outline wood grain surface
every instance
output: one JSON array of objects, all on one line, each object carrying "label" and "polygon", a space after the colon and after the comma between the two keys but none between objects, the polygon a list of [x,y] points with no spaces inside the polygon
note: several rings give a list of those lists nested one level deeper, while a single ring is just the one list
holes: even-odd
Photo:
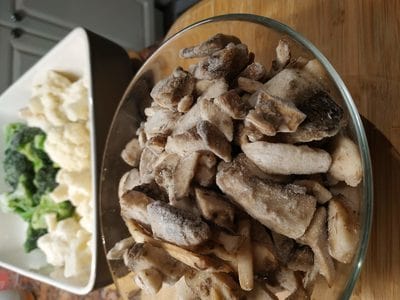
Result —
[{"label": "wood grain surface", "polygon": [[305,36],[318,47],[330,61],[342,77],[350,91],[363,118],[372,157],[375,193],[373,227],[367,257],[358,283],[353,293],[352,299],[400,299],[400,158],[400,57],[399,53],[400,43],[400,1],[392,0],[381,1],[365,0],[340,1],[292,0],[205,0],[194,6],[177,20],[169,31],[170,35],[195,22],[211,16],[229,13],[252,13],[276,19],[290,26]]}]

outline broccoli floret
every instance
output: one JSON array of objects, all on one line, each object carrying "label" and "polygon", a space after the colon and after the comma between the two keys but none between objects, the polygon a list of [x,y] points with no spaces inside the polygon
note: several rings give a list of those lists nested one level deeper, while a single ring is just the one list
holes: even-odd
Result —
[{"label": "broccoli floret", "polygon": [[29,226],[27,230],[27,237],[24,243],[24,247],[25,251],[29,253],[31,251],[37,248],[37,240],[43,235],[47,233],[47,229],[42,228],[40,229],[35,229],[31,226]]},{"label": "broccoli floret", "polygon": [[6,126],[4,131],[5,141],[7,145],[10,144],[12,138],[17,132],[22,130],[26,128],[27,127],[25,124],[21,123],[11,123]]},{"label": "broccoli floret", "polygon": [[[45,137],[45,133],[39,128],[35,127],[29,127],[25,125],[21,126],[19,126],[17,130],[14,130],[14,132],[12,136],[10,136],[10,142],[9,140],[10,147],[14,148],[15,150],[19,149],[27,144],[32,143],[33,145],[36,136],[41,135]],[[12,124],[8,126],[12,126],[14,124]]]},{"label": "broccoli floret", "polygon": [[35,172],[38,172],[40,169],[50,165],[51,167],[53,164],[51,160],[45,151],[35,148],[33,143],[28,143],[20,148],[19,151],[22,154],[26,156],[28,160],[32,162],[33,166]]},{"label": "broccoli floret", "polygon": [[35,173],[41,168],[48,165],[52,163],[50,159],[44,150],[44,144],[46,136],[44,132],[40,128],[23,126],[21,125],[14,125],[12,124],[7,127],[6,132],[9,132],[8,140],[9,138],[8,148],[17,151],[26,156],[26,158],[32,162]]},{"label": "broccoli floret", "polygon": [[21,175],[18,183],[16,187],[13,192],[7,193],[5,196],[9,208],[13,211],[19,215],[26,221],[30,221],[36,205],[40,203],[32,196],[36,193],[36,189],[31,180],[28,179],[25,175]]},{"label": "broccoli floret", "polygon": [[56,203],[49,197],[46,195],[41,198],[40,203],[36,208],[32,216],[31,224],[34,229],[46,228],[46,223],[44,217],[47,214],[53,213],[56,214],[57,221],[59,221],[72,216],[75,209],[73,205],[68,201],[64,201],[60,203]]},{"label": "broccoli floret", "polygon": [[37,189],[37,195],[40,196],[50,192],[54,190],[57,186],[58,185],[56,181],[56,175],[59,169],[54,167],[51,165],[47,165],[38,170],[35,175],[34,179],[34,183]]},{"label": "broccoli floret", "polygon": [[34,176],[34,172],[32,163],[22,154],[14,150],[6,149],[4,158],[3,165],[5,176],[5,180],[14,190],[17,186],[21,175],[25,175],[27,180],[32,180]]}]

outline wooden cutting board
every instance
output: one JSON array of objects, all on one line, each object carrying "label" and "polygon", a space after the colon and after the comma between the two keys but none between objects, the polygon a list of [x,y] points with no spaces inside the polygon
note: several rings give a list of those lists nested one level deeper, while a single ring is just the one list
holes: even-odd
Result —
[{"label": "wooden cutting board", "polygon": [[352,299],[400,299],[400,133],[400,1],[392,0],[381,1],[365,0],[340,1],[292,0],[205,0],[194,6],[178,19],[167,34],[170,35],[195,22],[212,16],[230,13],[249,13],[261,15],[276,19],[290,26],[311,40],[325,55],[343,78],[351,93],[363,118],[369,142],[373,165],[375,197],[373,227],[367,257],[358,283],[354,291]]}]

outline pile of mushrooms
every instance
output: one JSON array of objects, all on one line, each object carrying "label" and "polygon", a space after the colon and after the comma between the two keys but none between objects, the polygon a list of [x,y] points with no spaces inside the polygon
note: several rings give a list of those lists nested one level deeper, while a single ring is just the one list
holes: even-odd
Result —
[{"label": "pile of mushrooms", "polygon": [[328,88],[328,79],[318,61],[301,58],[292,58],[288,42],[281,40],[276,49],[276,56],[269,71],[255,60],[254,56],[237,37],[217,33],[202,44],[180,50],[181,58],[199,58],[198,62],[187,70],[177,67],[170,76],[158,82],[151,91],[152,103],[145,111],[145,119],[121,153],[121,158],[133,168],[121,177],[119,188],[121,214],[132,236],[118,243],[108,252],[108,260],[122,260],[133,273],[135,283],[147,293],[156,294],[162,287],[163,283],[176,286],[188,299],[240,299],[309,299],[317,276],[323,276],[330,287],[335,281],[335,265],[351,263],[357,248],[359,237],[359,199],[346,197],[342,187],[353,189],[361,182],[363,173],[358,147],[346,133],[347,122],[343,110],[334,100]]}]

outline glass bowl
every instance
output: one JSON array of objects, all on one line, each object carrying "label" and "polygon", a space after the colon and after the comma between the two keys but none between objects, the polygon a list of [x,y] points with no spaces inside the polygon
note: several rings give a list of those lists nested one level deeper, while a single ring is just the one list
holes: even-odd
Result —
[{"label": "glass bowl", "polygon": [[[103,159],[100,192],[101,209],[100,213],[102,225],[103,241],[106,253],[117,241],[130,236],[120,216],[120,211],[117,193],[119,179],[130,168],[120,159],[120,154],[125,145],[134,135],[143,115],[143,109],[149,105],[151,100],[149,94],[155,82],[166,77],[179,65],[186,69],[195,61],[190,59],[186,60],[179,58],[179,49],[197,44],[217,33],[221,33],[238,36],[255,56],[256,60],[268,68],[273,60],[277,43],[282,37],[289,41],[291,47],[292,57],[302,56],[308,59],[316,58],[324,67],[330,78],[330,89],[334,94],[336,99],[343,108],[349,120],[348,131],[350,135],[357,144],[362,158],[363,172],[363,180],[354,194],[361,198],[360,203],[360,242],[355,256],[352,263],[347,265],[340,265],[337,269],[338,274],[337,279],[332,287],[328,287],[324,280],[318,281],[313,294],[313,299],[349,299],[361,269],[366,253],[371,225],[373,208],[373,197],[372,172],[369,151],[366,137],[360,116],[349,92],[336,71],[323,54],[311,43],[304,37],[287,26],[277,21],[264,17],[246,14],[232,14],[209,18],[196,23],[178,32],[163,43],[159,48],[144,64],[130,83],[119,105],[110,129]],[[123,298],[131,298],[139,291],[122,262],[114,261],[109,261],[109,266],[115,282]],[[169,291],[168,297],[173,298],[173,291]]]}]

